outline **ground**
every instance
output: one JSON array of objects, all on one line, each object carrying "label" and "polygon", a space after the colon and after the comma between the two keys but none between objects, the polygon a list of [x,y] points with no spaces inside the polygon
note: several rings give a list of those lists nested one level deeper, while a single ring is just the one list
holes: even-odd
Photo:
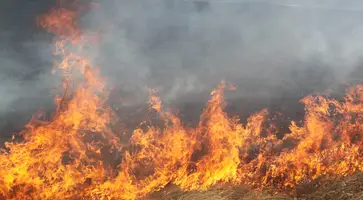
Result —
[{"label": "ground", "polygon": [[306,184],[298,186],[291,194],[284,194],[283,192],[277,193],[272,189],[266,189],[262,191],[256,191],[243,186],[239,187],[217,188],[206,191],[182,192],[176,187],[171,186],[159,192],[155,193],[144,199],[147,200],[291,200],[363,200],[363,173],[357,173],[357,174],[343,178],[339,180],[323,181]]}]

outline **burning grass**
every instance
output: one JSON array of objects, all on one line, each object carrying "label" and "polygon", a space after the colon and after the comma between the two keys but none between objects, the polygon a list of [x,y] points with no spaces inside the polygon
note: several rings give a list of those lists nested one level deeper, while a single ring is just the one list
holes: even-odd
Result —
[{"label": "burning grass", "polygon": [[[143,123],[136,127],[127,143],[123,142],[112,127],[116,126],[112,109],[107,104],[108,92],[104,82],[87,58],[82,55],[83,46],[88,43],[75,22],[76,12],[63,9],[54,10],[40,18],[40,24],[56,35],[55,52],[57,70],[64,74],[63,94],[54,99],[58,109],[50,121],[32,119],[22,133],[24,140],[20,142],[9,142],[0,155],[0,197],[7,199],[139,199],[172,185],[177,186],[183,193],[171,190],[176,199],[188,199],[209,198],[213,199],[264,198],[284,198],[285,194],[279,197],[273,194],[277,191],[291,195],[303,184],[308,184],[321,179],[332,180],[363,171],[363,115],[363,84],[351,87],[342,101],[319,95],[306,96],[301,101],[305,106],[305,117],[301,123],[291,122],[289,130],[282,139],[276,137],[277,133],[272,124],[265,126],[268,121],[268,110],[263,110],[250,116],[245,124],[236,117],[229,117],[224,110],[225,103],[223,92],[234,88],[223,82],[213,91],[196,127],[185,126],[178,116],[164,108],[160,100],[152,90],[149,101],[150,109],[158,115],[161,125]],[[249,189],[209,189],[217,186],[237,188],[245,184]],[[75,76],[80,76],[82,81],[72,84]],[[272,193],[266,189],[271,188]]]}]

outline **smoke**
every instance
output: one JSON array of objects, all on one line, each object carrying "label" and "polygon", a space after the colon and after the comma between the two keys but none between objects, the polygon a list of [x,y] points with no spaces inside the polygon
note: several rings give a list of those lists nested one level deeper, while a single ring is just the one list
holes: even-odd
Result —
[{"label": "smoke", "polygon": [[[260,99],[299,98],[313,91],[324,91],[339,83],[349,80],[353,72],[359,68],[363,49],[363,20],[363,3],[359,1],[335,1],[329,0],[291,1],[275,0],[271,1],[203,0],[111,0],[98,2],[99,6],[81,17],[80,22],[88,31],[84,34],[101,33],[101,40],[86,52],[107,79],[110,87],[131,97],[129,103],[136,104],[145,101],[148,88],[155,88],[166,102],[184,102],[205,101],[209,91],[222,80],[235,84],[237,89],[230,98],[251,98]],[[0,87],[0,119],[9,118],[9,112],[15,112],[19,115],[25,112],[30,113],[50,103],[52,98],[51,90],[57,84],[57,80],[49,73],[52,67],[51,58],[51,37],[35,28],[35,17],[47,11],[54,1],[29,1],[3,0],[1,10]],[[355,79],[363,79],[359,76]]]},{"label": "smoke", "polygon": [[51,37],[38,29],[35,23],[36,17],[39,13],[44,12],[49,8],[51,1],[43,2],[31,1],[5,0],[0,2],[0,61],[0,141],[3,136],[12,134],[12,129],[8,130],[7,128],[11,123],[16,124],[22,124],[38,109],[48,107],[51,103],[53,97],[50,91],[56,84],[56,79],[50,76],[50,72],[52,68]]},{"label": "smoke", "polygon": [[216,86],[222,79],[237,85],[236,97],[274,98],[280,96],[287,90],[293,91],[300,96],[318,90],[324,90],[337,83],[348,80],[349,75],[359,64],[363,48],[363,43],[359,42],[363,35],[363,24],[360,20],[363,16],[363,4],[356,1],[344,4],[340,1],[241,1],[205,0],[183,1],[179,0],[133,1],[101,1],[98,9],[82,18],[83,25],[101,30],[103,39],[98,47],[92,50],[92,56],[101,68],[111,84],[120,85],[126,90],[143,92],[148,87],[157,89],[163,97],[164,101],[181,101],[181,98],[190,100],[194,95],[207,91]]}]

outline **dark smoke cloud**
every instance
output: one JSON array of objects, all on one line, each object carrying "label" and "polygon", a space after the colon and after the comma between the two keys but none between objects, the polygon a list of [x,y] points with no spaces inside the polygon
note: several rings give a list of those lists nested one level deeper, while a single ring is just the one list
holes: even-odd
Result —
[{"label": "dark smoke cloud", "polygon": [[54,77],[49,76],[49,73],[52,68],[51,37],[40,30],[36,26],[35,21],[38,14],[46,11],[54,2],[48,1],[4,0],[0,2],[0,99],[0,134],[13,134],[3,129],[10,123],[16,124],[28,119],[36,110],[50,103],[52,98],[50,92],[51,88],[55,86],[55,82]]},{"label": "dark smoke cloud", "polygon": [[[276,0],[267,1],[225,0],[131,0],[109,0],[99,1],[100,7],[82,16],[80,21],[88,30],[102,33],[101,41],[86,52],[100,68],[112,88],[121,87],[124,93],[133,97],[131,103],[139,103],[145,101],[148,88],[157,88],[165,102],[182,102],[205,101],[209,91],[222,80],[233,83],[238,87],[237,91],[232,94],[231,98],[244,98],[267,99],[293,96],[299,98],[313,91],[323,91],[351,78],[351,73],[360,68],[361,58],[363,51],[363,1],[301,0],[290,1]],[[0,119],[9,119],[9,112],[15,112],[19,115],[26,111],[28,116],[35,110],[50,103],[53,95],[49,92],[58,82],[49,72],[52,68],[51,59],[51,36],[36,28],[34,22],[37,15],[45,12],[56,2],[41,0],[36,1],[4,0],[0,3],[1,12],[0,57]],[[363,79],[360,75],[355,74],[355,79]]]}]

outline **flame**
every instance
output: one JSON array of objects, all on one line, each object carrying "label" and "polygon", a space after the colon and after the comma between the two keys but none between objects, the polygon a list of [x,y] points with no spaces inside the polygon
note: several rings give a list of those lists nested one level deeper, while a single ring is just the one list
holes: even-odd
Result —
[{"label": "flame", "polygon": [[[144,123],[134,130],[128,144],[123,146],[116,133],[112,130],[114,115],[106,103],[108,94],[105,82],[90,61],[81,52],[87,42],[76,22],[77,12],[71,9],[60,8],[40,17],[38,23],[56,36],[54,53],[56,66],[55,71],[60,71],[64,77],[62,94],[55,98],[57,109],[51,120],[45,121],[34,119],[29,122],[22,133],[23,142],[8,142],[0,154],[0,199],[138,199],[172,184],[179,186],[182,190],[205,190],[213,186],[227,184],[238,185],[245,184],[256,188],[273,187],[284,190],[292,190],[299,184],[312,181],[319,178],[338,178],[363,170],[363,85],[351,87],[342,101],[322,96],[308,96],[301,100],[305,107],[305,117],[303,123],[291,122],[290,131],[281,139],[277,139],[275,130],[266,126],[269,121],[267,109],[251,115],[245,125],[236,117],[230,117],[223,109],[225,105],[223,94],[224,90],[234,88],[223,82],[211,93],[210,99],[200,118],[199,124],[195,128],[185,126],[176,115],[164,108],[155,91],[151,91],[149,102],[151,110],[157,112],[163,123],[158,125]],[[116,167],[109,163],[116,163],[110,154],[121,154],[121,160]],[[82,78],[78,81],[78,73]]]}]

